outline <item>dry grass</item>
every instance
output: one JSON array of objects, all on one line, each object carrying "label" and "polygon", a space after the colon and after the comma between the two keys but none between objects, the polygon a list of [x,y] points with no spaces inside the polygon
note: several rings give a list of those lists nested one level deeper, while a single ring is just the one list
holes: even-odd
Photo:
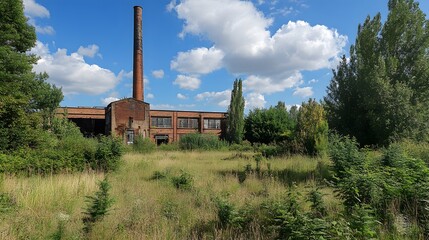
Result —
[{"label": "dry grass", "polygon": [[[251,153],[239,154],[231,152],[160,152],[148,154],[126,154],[123,158],[125,162],[119,171],[107,176],[112,187],[111,196],[115,199],[115,203],[107,216],[94,227],[89,239],[178,239],[207,238],[193,234],[195,229],[206,227],[217,220],[215,198],[222,197],[239,206],[247,204],[259,204],[266,200],[284,197],[290,182],[296,182],[297,189],[304,194],[317,183],[315,173],[319,161],[327,161],[298,156],[290,159],[270,159],[261,162],[259,175],[255,172],[256,165]],[[16,201],[16,209],[1,216],[0,231],[0,239],[49,239],[57,231],[60,221],[64,221],[65,225],[64,239],[82,239],[82,212],[85,206],[85,196],[92,195],[97,189],[97,181],[105,177],[98,173],[82,173],[69,175],[58,175],[45,177],[37,176],[28,178],[5,176],[3,190]],[[185,171],[193,176],[193,188],[189,190],[176,189],[168,178],[156,180],[151,179],[155,171],[163,172],[170,176],[176,176]],[[338,212],[338,200],[332,196],[332,190],[323,187],[328,208]],[[251,164],[253,170],[241,185],[237,178],[237,173],[244,170],[247,164]],[[217,239],[228,235],[220,230],[213,230],[213,237]],[[253,236],[258,236],[257,229]],[[237,235],[236,238],[245,238]]]}]

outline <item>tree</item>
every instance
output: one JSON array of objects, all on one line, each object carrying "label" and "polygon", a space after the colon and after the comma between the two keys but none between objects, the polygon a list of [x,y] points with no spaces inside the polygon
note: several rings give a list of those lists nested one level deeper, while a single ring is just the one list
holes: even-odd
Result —
[{"label": "tree", "polygon": [[427,122],[429,111],[427,107],[429,103],[429,55],[426,51],[429,47],[429,25],[424,13],[420,10],[418,4],[412,0],[389,0],[389,14],[385,23],[381,24],[381,17],[379,13],[373,18],[367,17],[364,23],[358,27],[358,33],[355,44],[350,47],[350,61],[344,56],[335,70],[325,98],[325,108],[327,112],[329,125],[341,134],[355,136],[361,145],[386,145],[393,141],[405,138],[410,138],[418,140],[429,140],[429,126]]},{"label": "tree", "polygon": [[307,154],[313,155],[317,155],[324,154],[328,147],[328,124],[326,119],[326,115],[322,105],[318,103],[313,99],[309,99],[307,103],[303,103],[299,110],[296,131],[296,141],[301,144],[304,148]]},{"label": "tree", "polygon": [[289,138],[291,138],[294,131],[295,126],[295,122],[290,118],[284,103],[280,101],[275,107],[271,107],[268,109],[257,109],[251,110],[245,120],[245,139],[253,143],[261,143],[268,144],[276,142],[280,142]]},{"label": "tree", "polygon": [[24,146],[35,147],[40,139],[40,134],[43,118],[48,119],[59,104],[63,97],[60,89],[45,82],[47,78],[47,74],[36,74],[32,72],[32,67],[37,61],[36,57],[27,53],[35,44],[36,38],[34,27],[29,25],[23,11],[23,5],[22,1],[12,0],[2,0],[0,3],[0,94],[0,151],[11,150]]},{"label": "tree", "polygon": [[226,139],[231,143],[241,143],[243,139],[244,133],[244,109],[245,103],[244,98],[242,92],[242,80],[237,78],[234,82],[233,89],[231,93],[231,97],[230,104],[228,110],[227,120]]}]

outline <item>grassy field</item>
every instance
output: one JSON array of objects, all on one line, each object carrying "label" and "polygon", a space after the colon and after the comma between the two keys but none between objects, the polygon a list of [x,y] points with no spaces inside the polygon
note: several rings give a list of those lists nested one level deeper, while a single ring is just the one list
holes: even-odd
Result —
[{"label": "grassy field", "polygon": [[[136,154],[128,153],[123,156],[124,163],[118,171],[107,175],[111,188],[110,193],[115,201],[108,215],[96,223],[88,238],[93,239],[222,239],[229,238],[242,239],[251,238],[267,239],[271,236],[263,236],[258,226],[253,226],[246,235],[227,228],[217,228],[218,217],[216,201],[223,198],[238,208],[245,206],[256,206],[267,201],[285,198],[290,186],[294,186],[304,199],[307,192],[319,185],[320,191],[325,194],[323,198],[329,212],[338,212],[342,210],[339,200],[335,198],[331,189],[323,185],[323,177],[328,177],[327,167],[328,159],[317,159],[297,156],[289,158],[261,160],[257,166],[253,153],[221,152],[175,152],[160,151],[148,154]],[[86,206],[85,197],[93,195],[98,189],[97,183],[105,177],[102,173],[86,172],[86,173],[27,177],[3,176],[1,191],[10,197],[11,209],[0,212],[0,239],[79,239],[84,238],[82,218]],[[177,188],[173,180],[182,175],[189,176],[187,184]]]}]

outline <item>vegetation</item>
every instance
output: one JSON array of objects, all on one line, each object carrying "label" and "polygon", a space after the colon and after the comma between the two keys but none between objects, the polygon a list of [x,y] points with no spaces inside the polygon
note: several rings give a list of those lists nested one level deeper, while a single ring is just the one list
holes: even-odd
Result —
[{"label": "vegetation", "polygon": [[[47,74],[34,74],[31,70],[37,59],[26,52],[36,43],[34,28],[27,24],[21,1],[4,0],[0,4],[0,106],[0,233],[2,239],[142,239],[425,239],[429,239],[429,110],[429,85],[427,79],[429,75],[429,25],[424,14],[414,0],[389,0],[389,15],[383,25],[380,14],[366,20],[358,29],[358,36],[350,51],[350,61],[344,56],[335,72],[322,105],[313,99],[287,110],[283,101],[273,108],[251,110],[245,120],[241,80],[235,80],[228,112],[226,139],[230,145],[213,135],[196,133],[182,136],[177,144],[157,146],[147,138],[136,137],[133,146],[123,146],[122,141],[113,137],[84,138],[77,127],[65,118],[54,118],[54,111],[62,98],[61,90],[46,82]],[[328,137],[328,124],[335,132]],[[111,211],[114,198],[116,207]],[[123,156],[124,149],[131,150]]]},{"label": "vegetation", "polygon": [[427,107],[429,102],[429,83],[427,79],[429,75],[429,56],[427,52],[429,45],[429,27],[425,15],[419,7],[418,3],[412,0],[389,0],[389,13],[386,22],[382,25],[380,13],[373,18],[368,17],[363,24],[359,26],[356,41],[350,50],[350,61],[344,56],[336,70],[328,88],[328,94],[325,98],[325,106],[330,127],[337,130],[340,134],[354,136],[361,145],[377,145],[382,146],[401,139],[408,138],[420,141],[428,141],[429,128],[427,122],[429,111]]},{"label": "vegetation", "polygon": [[233,85],[233,89],[231,93],[231,98],[230,103],[227,114],[226,140],[231,143],[236,143],[238,144],[242,142],[244,135],[244,111],[245,103],[244,98],[242,92],[242,79],[236,79]]},{"label": "vegetation", "polygon": [[58,106],[63,97],[61,90],[53,86],[46,82],[47,74],[36,74],[32,72],[32,65],[36,63],[37,57],[26,53],[35,45],[36,39],[35,29],[27,23],[27,19],[24,15],[22,1],[10,0],[5,0],[0,3],[0,47],[0,77],[1,81],[0,88],[0,152],[6,152],[28,147],[33,148],[43,147],[46,143],[45,137],[46,135],[45,129],[49,126],[53,116],[53,112]]},{"label": "vegetation", "polygon": [[218,150],[223,148],[227,145],[225,142],[221,141],[217,135],[206,134],[194,133],[190,133],[192,134],[187,134],[182,136],[179,141],[179,145],[180,149],[185,150]]}]

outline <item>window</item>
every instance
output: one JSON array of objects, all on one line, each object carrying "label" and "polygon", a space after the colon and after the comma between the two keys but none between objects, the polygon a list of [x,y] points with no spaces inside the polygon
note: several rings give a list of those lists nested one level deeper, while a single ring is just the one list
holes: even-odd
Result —
[{"label": "window", "polygon": [[178,118],[178,128],[188,128],[197,129],[198,127],[198,119],[196,118]]},{"label": "window", "polygon": [[152,117],[151,120],[151,125],[152,127],[165,128],[171,128],[172,126],[172,121],[171,117]]},{"label": "window", "polygon": [[204,128],[207,129],[221,129],[221,119],[204,119]]},{"label": "window", "polygon": [[126,136],[127,140],[127,144],[133,144],[134,140],[134,130],[130,129],[128,130],[127,131]]}]

